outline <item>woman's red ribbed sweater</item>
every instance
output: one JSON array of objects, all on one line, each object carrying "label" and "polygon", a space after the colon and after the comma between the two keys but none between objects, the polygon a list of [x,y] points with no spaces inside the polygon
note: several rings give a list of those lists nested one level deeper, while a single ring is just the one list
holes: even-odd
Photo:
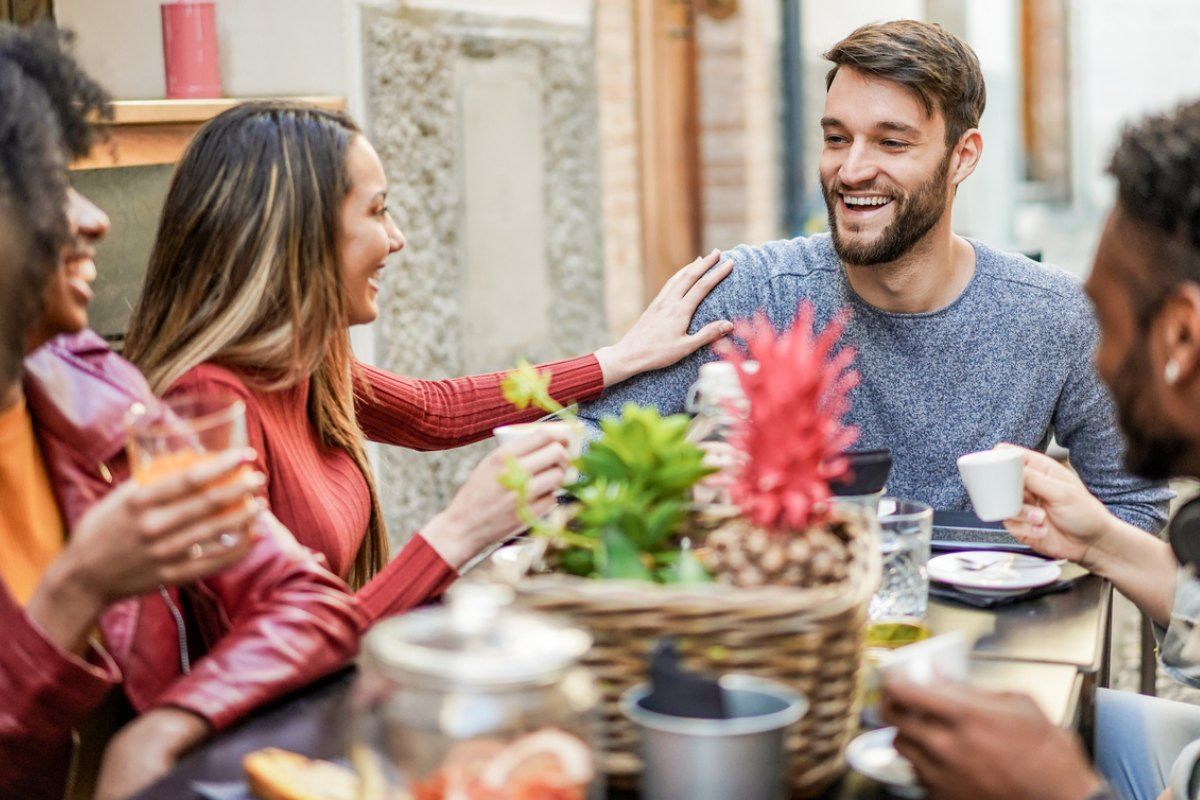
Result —
[{"label": "woman's red ribbed sweater", "polygon": [[[250,443],[258,453],[257,467],[267,476],[266,495],[272,510],[303,545],[325,556],[333,573],[346,578],[369,523],[371,508],[367,482],[347,452],[322,448],[307,414],[308,381],[286,390],[264,393],[249,387],[235,371],[207,363],[190,370],[168,390],[167,396],[225,393],[244,399]],[[364,365],[361,372],[371,391],[360,393],[357,402],[358,419],[369,440],[421,450],[449,449],[486,438],[494,426],[537,419],[538,410],[516,411],[501,395],[502,372],[440,381],[426,381],[402,377]],[[417,532],[393,560],[357,594],[372,619],[400,613],[440,593],[457,575]],[[602,372],[594,355],[541,365],[552,372],[551,394],[560,402],[584,401],[599,395],[603,388]]]}]

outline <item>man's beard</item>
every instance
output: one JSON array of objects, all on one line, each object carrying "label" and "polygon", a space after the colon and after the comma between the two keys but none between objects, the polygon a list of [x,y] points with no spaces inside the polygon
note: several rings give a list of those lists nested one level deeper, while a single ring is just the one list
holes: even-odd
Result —
[{"label": "man's beard", "polygon": [[1184,461],[1190,449],[1186,441],[1171,431],[1163,430],[1157,420],[1162,418],[1152,406],[1147,388],[1150,383],[1146,365],[1149,361],[1144,345],[1133,349],[1119,370],[1110,387],[1117,409],[1119,426],[1126,444],[1125,465],[1131,473],[1152,480],[1164,480],[1181,473]]},{"label": "man's beard", "polygon": [[945,213],[948,201],[945,183],[953,150],[949,149],[933,175],[911,195],[895,194],[893,201],[896,205],[895,217],[892,223],[885,228],[873,242],[860,243],[844,241],[839,232],[836,209],[841,202],[841,185],[836,179],[828,185],[822,182],[822,189],[827,208],[829,225],[835,250],[843,263],[859,266],[869,266],[893,262],[908,253],[937,223]]}]

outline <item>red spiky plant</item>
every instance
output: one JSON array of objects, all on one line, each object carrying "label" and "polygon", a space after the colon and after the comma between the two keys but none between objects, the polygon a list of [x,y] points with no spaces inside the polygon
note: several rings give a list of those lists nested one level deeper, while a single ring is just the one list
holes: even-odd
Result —
[{"label": "red spiky plant", "polygon": [[[736,324],[734,335],[745,343],[745,351],[727,343],[720,350],[722,358],[734,364],[749,405],[749,416],[735,424],[729,442],[747,457],[731,489],[733,501],[739,506],[745,519],[769,531],[801,531],[827,520],[830,509],[830,482],[845,475],[849,465],[843,454],[857,440],[858,430],[841,422],[849,407],[848,394],[859,381],[859,374],[850,367],[857,353],[849,345],[835,351],[848,318],[848,311],[840,312],[819,334],[814,330],[814,308],[806,301],[800,304],[792,329],[778,336],[764,315]],[[746,361],[757,361],[757,371],[747,371]]]}]

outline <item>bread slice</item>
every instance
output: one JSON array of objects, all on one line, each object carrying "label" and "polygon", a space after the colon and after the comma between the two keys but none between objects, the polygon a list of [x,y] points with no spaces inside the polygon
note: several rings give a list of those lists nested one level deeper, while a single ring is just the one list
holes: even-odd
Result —
[{"label": "bread slice", "polygon": [[315,760],[278,748],[268,748],[251,753],[244,757],[243,764],[251,792],[261,800],[356,800],[359,782],[356,774],[350,769],[325,761]]}]

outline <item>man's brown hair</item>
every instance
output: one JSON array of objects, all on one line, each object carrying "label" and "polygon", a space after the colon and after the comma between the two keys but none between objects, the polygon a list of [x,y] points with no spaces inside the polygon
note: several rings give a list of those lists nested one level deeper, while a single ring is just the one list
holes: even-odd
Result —
[{"label": "man's brown hair", "polygon": [[841,67],[848,67],[868,75],[895,82],[915,93],[931,117],[936,107],[940,109],[945,120],[947,145],[952,145],[969,129],[977,127],[986,103],[986,89],[978,57],[966,43],[937,24],[910,19],[864,25],[833,46],[823,57],[835,64],[826,75],[827,91]]}]

